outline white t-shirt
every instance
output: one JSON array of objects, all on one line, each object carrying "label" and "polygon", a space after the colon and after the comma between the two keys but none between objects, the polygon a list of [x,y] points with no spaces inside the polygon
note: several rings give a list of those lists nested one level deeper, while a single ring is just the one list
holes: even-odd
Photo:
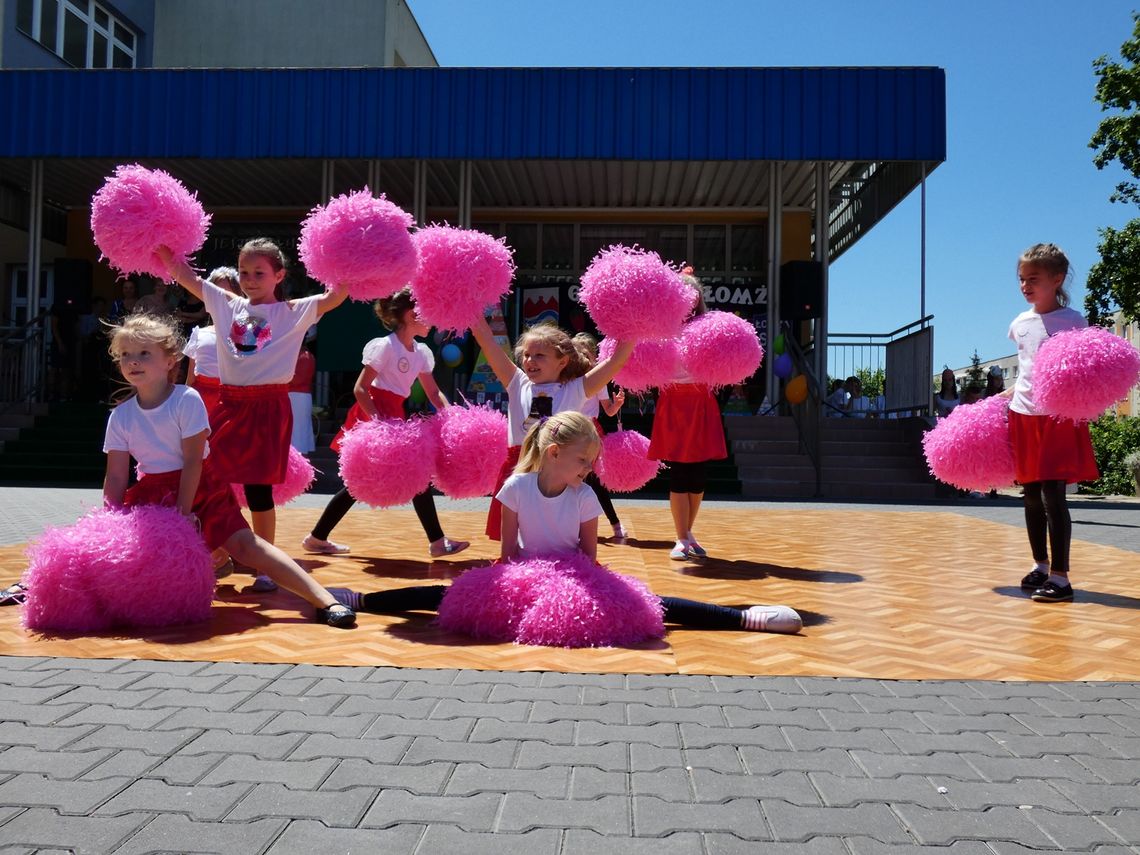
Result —
[{"label": "white t-shirt", "polygon": [[869,399],[862,395],[857,397],[852,396],[849,403],[849,410],[850,416],[854,418],[866,418],[867,414],[874,411],[874,405]]},{"label": "white t-shirt", "polygon": [[565,383],[534,384],[521,369],[517,368],[507,388],[509,445],[520,446],[529,428],[541,418],[565,411],[583,412],[586,402],[584,387],[584,378],[580,377]]},{"label": "white t-shirt", "polygon": [[[151,475],[183,469],[182,440],[210,429],[205,406],[196,390],[182,385],[175,385],[173,391],[165,401],[155,408],[143,409],[134,396],[111,411],[106,430],[103,452],[126,451],[138,462],[138,472]],[[203,459],[209,454],[208,442],[203,453]]]},{"label": "white t-shirt", "polygon": [[1038,349],[1045,340],[1056,333],[1071,329],[1087,327],[1087,322],[1081,314],[1072,308],[1064,307],[1048,313],[1038,313],[1030,309],[1018,315],[1010,325],[1008,336],[1016,344],[1018,352],[1019,371],[1010,405],[1011,409],[1024,415],[1039,415],[1033,403],[1032,383],[1035,358]]},{"label": "white t-shirt", "polygon": [[517,514],[520,557],[546,556],[579,550],[579,529],[581,524],[601,515],[602,509],[593,489],[585,484],[578,487],[568,487],[556,497],[545,497],[538,488],[538,472],[510,475],[496,496],[502,504]]},{"label": "white t-shirt", "polygon": [[197,376],[218,378],[218,365],[216,331],[215,327],[194,327],[183,349],[183,354],[194,360],[194,371]]},{"label": "white t-shirt", "polygon": [[414,341],[412,350],[406,349],[395,334],[373,339],[366,344],[363,350],[362,363],[377,372],[371,386],[407,398],[416,379],[420,373],[429,373],[434,369],[435,361],[431,350],[422,342]]},{"label": "white t-shirt", "polygon": [[217,349],[220,382],[228,385],[245,386],[289,383],[294,375],[298,354],[306,332],[317,319],[319,295],[288,301],[251,305],[247,298],[234,296],[228,291],[208,282],[202,282],[204,305],[214,321],[218,344]]},{"label": "white t-shirt", "polygon": [[586,399],[581,412],[585,416],[592,419],[597,419],[599,416],[601,404],[611,401],[608,387],[604,385],[595,395]]}]

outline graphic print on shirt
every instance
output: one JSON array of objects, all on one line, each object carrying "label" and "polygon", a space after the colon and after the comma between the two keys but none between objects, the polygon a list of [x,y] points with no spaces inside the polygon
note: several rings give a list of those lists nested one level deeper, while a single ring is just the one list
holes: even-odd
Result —
[{"label": "graphic print on shirt", "polygon": [[242,309],[235,314],[227,340],[232,352],[239,356],[248,356],[259,352],[267,346],[272,338],[272,331],[267,318],[252,314],[248,310]]},{"label": "graphic print on shirt", "polygon": [[410,362],[406,356],[400,356],[400,357],[397,363],[397,368],[401,374],[407,374],[410,368]]},{"label": "graphic print on shirt", "polygon": [[523,424],[523,433],[526,434],[534,424],[543,419],[549,418],[553,413],[553,397],[543,392],[536,391],[532,399],[530,411]]}]

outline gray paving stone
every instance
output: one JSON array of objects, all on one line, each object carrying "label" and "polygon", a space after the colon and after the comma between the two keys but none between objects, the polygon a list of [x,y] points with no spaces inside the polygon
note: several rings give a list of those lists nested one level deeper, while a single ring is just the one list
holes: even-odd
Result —
[{"label": "gray paving stone", "polygon": [[681,708],[672,708],[668,706],[638,703],[627,706],[628,723],[635,725],[652,724],[663,722],[690,723],[714,727],[723,727],[728,724],[721,707],[708,706]]},{"label": "gray paving stone", "polygon": [[[1020,811],[1045,832],[1063,852],[1086,850],[1098,845],[1115,845],[1140,839],[1135,837],[1124,839],[1100,821],[1101,817],[1093,817],[1070,813],[1062,814],[1043,809]],[[1119,817],[1103,817],[1104,822],[1111,823]],[[1140,832],[1140,822],[1133,827]]]},{"label": "gray paving stone", "polygon": [[24,746],[16,746],[0,752],[0,772],[23,772],[40,774],[56,780],[72,780],[107,759],[114,752],[109,750],[71,751],[46,751]]},{"label": "gray paving stone", "polygon": [[712,677],[703,675],[663,674],[628,674],[626,681],[626,686],[631,689],[662,688],[673,690],[684,689],[695,691],[709,691],[715,689]]},{"label": "gray paving stone", "polygon": [[[144,730],[164,724],[174,715],[179,715],[169,708],[159,709],[123,709],[100,704],[85,706],[81,705],[60,722],[67,727],[83,724],[121,725],[131,729]],[[54,705],[45,705],[34,709],[49,710],[57,709]],[[176,728],[182,725],[174,724],[171,728]],[[58,709],[66,708],[62,704]]]},{"label": "gray paving stone", "polygon": [[738,727],[708,727],[697,724],[679,724],[681,744],[687,748],[702,748],[720,744],[727,744],[743,746],[761,746],[777,750],[786,749],[788,745],[779,728],[774,726],[760,726],[744,728]]},{"label": "gray paving stone", "polygon": [[223,730],[212,730],[202,733],[178,751],[182,755],[192,755],[210,753],[218,753],[240,755],[248,754],[265,760],[281,760],[288,756],[304,740],[300,734],[267,735],[263,734],[236,734]]},{"label": "gray paving stone", "polygon": [[1091,813],[1110,813],[1125,809],[1140,809],[1140,788],[1130,784],[1090,784],[1059,780],[1052,780],[1049,784],[1074,803],[1083,811]]},{"label": "gray paving stone", "polygon": [[58,667],[54,664],[58,661],[53,657],[35,657],[13,656],[5,655],[0,657],[0,667],[14,671],[28,670]]},{"label": "gray paving stone", "polygon": [[78,687],[85,686],[106,689],[134,688],[146,675],[136,672],[102,671],[91,671],[75,669],[69,669],[55,672],[19,672],[32,676],[42,673],[46,674],[36,685],[45,686]]},{"label": "gray paving stone", "polygon": [[712,682],[714,690],[723,694],[745,691],[760,691],[765,690],[804,694],[804,687],[793,677],[762,677],[740,676],[712,676]]},{"label": "gray paving stone", "polygon": [[941,855],[993,855],[994,850],[989,845],[1000,845],[999,843],[989,844],[973,841],[957,841],[948,846],[931,847],[918,845],[904,845],[888,844],[862,837],[846,837],[845,841],[854,855],[930,855],[935,852]]},{"label": "gray paving stone", "polygon": [[171,754],[194,739],[200,731],[191,728],[159,731],[155,730],[142,730],[116,725],[105,725],[94,730],[69,746],[67,750],[82,751],[99,748],[121,749],[130,748],[139,750],[158,756]]},{"label": "gray paving stone", "polygon": [[[1026,758],[1038,758],[1048,755],[1055,755],[1058,751],[1057,738],[1035,735],[1003,734],[990,734],[993,741],[1001,747],[1006,754]],[[1123,737],[1114,737],[1103,734],[1095,736],[1079,733],[1065,734],[1065,753],[1107,757],[1120,756],[1133,756],[1128,752],[1120,752],[1108,747],[1107,740],[1119,740]]]},{"label": "gray paving stone", "polygon": [[[975,698],[983,696],[979,691],[979,687],[988,684],[968,681],[958,682],[932,681],[873,681],[875,685],[880,686],[886,691],[899,697],[912,697],[930,695],[941,697],[952,697]],[[995,684],[1000,688],[1011,684]],[[1006,695],[994,695],[1002,698]]]},{"label": "gray paving stone", "polygon": [[442,721],[450,719],[493,718],[511,722],[526,722],[531,704],[525,701],[507,702],[469,702],[450,699],[443,699],[432,711],[429,718],[433,721]]},{"label": "gray paving stone", "polygon": [[[308,820],[297,820],[290,823],[269,849],[267,855],[357,855],[361,853],[412,853],[425,832],[424,826],[407,824],[388,829],[359,829],[329,828],[321,823]],[[461,850],[426,850],[443,852]]]},{"label": "gray paving stone", "polygon": [[[1137,774],[1134,762],[1105,760],[1100,758],[1081,756],[1079,764],[1075,758],[1061,755],[1046,755],[1039,758],[995,757],[973,754],[962,754],[961,758],[980,771],[986,780],[1002,782],[1028,778],[1061,779],[1089,783],[1133,783]],[[1117,770],[1121,776],[1127,773],[1129,780],[1115,780],[1110,774]],[[1092,764],[1109,764],[1100,767],[1108,777],[1102,776]]]},{"label": "gray paving stone", "polygon": [[0,785],[0,804],[12,806],[41,807],[52,808],[65,814],[87,814],[96,806],[131,784],[130,778],[113,778],[95,781],[66,781],[54,780],[38,774],[17,774]]},{"label": "gray paving stone", "polygon": [[761,690],[754,688],[748,690],[728,691],[710,691],[698,692],[685,689],[679,689],[671,692],[674,700],[674,705],[680,708],[698,706],[741,707],[748,709],[763,710],[771,710]]},{"label": "gray paving stone", "polygon": [[[383,739],[376,738],[360,739],[340,737],[328,734],[313,734],[305,738],[289,757],[290,760],[305,760],[317,758],[355,758],[364,759],[374,763],[396,763],[405,755],[412,742],[410,737],[394,737]],[[280,738],[299,739],[299,735],[291,734]]]},{"label": "gray paving stone", "polygon": [[1108,698],[1072,700],[1046,698],[1039,701],[1037,714],[1046,714],[1059,717],[1070,718],[1078,718],[1090,715],[1106,716],[1119,715],[1130,717],[1137,717],[1138,710],[1120,698]]},{"label": "gray paving stone", "polygon": [[246,756],[229,755],[199,782],[204,786],[214,786],[235,782],[266,783],[272,782],[285,784],[295,789],[315,790],[336,765],[336,760],[318,759],[306,761],[286,761],[262,760]]},{"label": "gray paving stone", "polygon": [[31,669],[46,670],[70,669],[90,671],[111,671],[133,663],[135,660],[117,659],[82,659],[67,657],[51,657],[42,659],[39,662],[26,666]]},{"label": "gray paving stone", "polygon": [[525,722],[507,722],[491,718],[484,718],[476,721],[467,740],[473,742],[489,742],[505,739],[544,741],[552,744],[567,745],[573,744],[575,735],[575,726],[573,722],[561,721],[545,723]]},{"label": "gray paving stone", "polygon": [[335,709],[335,717],[346,717],[367,714],[372,716],[381,715],[390,715],[413,719],[426,718],[439,701],[435,698],[401,699],[397,698],[389,699],[353,695],[348,697]]},{"label": "gray paving stone", "polygon": [[[652,772],[665,769],[682,768],[692,765],[688,754],[678,746],[659,746],[648,743],[632,743],[627,746],[629,755],[630,771],[637,772]],[[734,768],[739,768],[739,762],[733,754]]]},{"label": "gray paving stone", "polygon": [[570,829],[565,833],[561,855],[702,855],[704,849],[700,835],[693,833],[676,833],[663,838],[611,836],[604,836],[591,830],[579,829]]},{"label": "gray paving stone", "polygon": [[123,678],[132,678],[136,680],[130,687],[132,691],[151,689],[161,690],[176,689],[193,692],[214,692],[225,685],[225,692],[237,692],[232,683],[233,679],[232,675],[220,673],[177,674],[154,672],[142,675],[122,672],[112,672],[112,676]]},{"label": "gray paving stone", "polygon": [[810,751],[822,748],[840,748],[849,749],[860,748],[881,753],[893,753],[899,750],[884,731],[873,729],[865,729],[853,731],[837,731],[809,730],[798,727],[780,727],[780,732],[791,749],[798,751]]},{"label": "gray paving stone", "polygon": [[942,710],[934,710],[934,712],[943,712],[948,708],[964,716],[979,716],[992,714],[1009,715],[1047,715],[1051,713],[1041,704],[1044,699],[1017,696],[1010,698],[946,698]]},{"label": "gray paving stone", "polygon": [[116,777],[124,777],[137,779],[148,774],[162,762],[161,758],[144,752],[132,749],[117,750],[103,762],[79,776],[79,780],[99,780]]},{"label": "gray paving stone", "polygon": [[[359,695],[377,699],[389,699],[395,696],[403,684],[393,681],[381,683],[331,679],[325,678],[310,682],[303,694],[316,697],[325,696],[343,697],[353,695]],[[271,691],[277,693],[276,684]],[[283,692],[279,694],[294,694]]]},{"label": "gray paving stone", "polygon": [[299,664],[288,668],[280,677],[291,680],[301,678],[326,679],[349,681],[361,681],[373,678],[386,680],[388,676],[381,676],[378,672],[387,671],[402,674],[401,680],[412,679],[411,675],[420,673],[413,670],[405,671],[401,669],[380,669],[364,666],[331,666],[304,664]]},{"label": "gray paving stone", "polygon": [[190,855],[206,854],[231,855],[235,853],[255,853],[263,851],[281,832],[287,823],[283,820],[269,819],[245,823],[196,822],[179,815],[168,814],[158,816],[116,851],[114,855],[140,855],[157,852],[175,852]]},{"label": "gray paving stone", "polygon": [[504,684],[519,687],[537,687],[541,679],[541,672],[486,671],[465,670],[456,672],[453,682],[457,684],[475,683]]},{"label": "gray paving stone", "polygon": [[[696,768],[707,768],[732,773],[748,773],[742,754],[734,745],[720,745],[704,749],[686,749],[683,753],[683,761],[681,765]],[[646,771],[640,765],[636,765],[633,771]],[[645,748],[645,746],[633,746],[630,748]],[[632,756],[636,758],[637,754],[631,752]]]},{"label": "gray paving stone", "polygon": [[607,835],[631,835],[630,799],[623,796],[602,796],[596,799],[585,801],[558,799],[542,799],[527,793],[508,793],[503,798],[502,808],[498,820],[497,829],[509,832],[522,832],[537,828],[588,828]]},{"label": "gray paving stone", "polygon": [[[283,712],[275,714],[267,711],[241,714],[256,717],[273,718],[269,723],[252,728],[260,733],[271,734],[296,733],[326,733],[342,737],[359,737],[367,731],[377,717],[375,713],[362,713],[355,715],[335,715],[323,716],[307,715],[295,712]],[[221,725],[227,729],[234,729],[226,725]]]},{"label": "gray paving stone", "polygon": [[631,794],[656,797],[666,801],[689,802],[693,801],[693,792],[689,772],[682,769],[668,769],[655,772],[632,772],[629,777],[629,790]]},{"label": "gray paving stone", "polygon": [[26,846],[36,850],[59,848],[74,852],[95,855],[112,851],[118,843],[131,835],[151,817],[139,815],[118,818],[106,817],[77,817],[62,815],[47,809],[30,809],[0,827],[0,848],[7,852],[9,847]]},{"label": "gray paving stone", "polygon": [[756,775],[771,774],[778,771],[791,770],[831,772],[838,775],[862,778],[867,777],[866,773],[854,761],[848,752],[838,749],[825,749],[809,752],[775,751],[747,745],[740,747],[739,751],[749,773]]},{"label": "gray paving stone", "polygon": [[173,786],[159,780],[145,779],[133,783],[97,809],[94,814],[114,816],[140,812],[185,815],[194,820],[215,821],[222,819],[242,798],[251,788],[250,784],[234,784],[216,787],[208,786]]},{"label": "gray paving stone", "polygon": [[335,791],[313,792],[292,790],[280,784],[260,784],[248,792],[225,819],[236,822],[273,817],[281,817],[291,819],[313,819],[334,827],[356,827],[376,794],[372,787],[359,787]]},{"label": "gray paving stone", "polygon": [[766,855],[850,855],[842,840],[836,837],[816,837],[804,842],[787,843],[783,842],[764,842],[762,850],[758,848],[755,842],[743,840],[732,835],[718,833],[704,835],[708,855],[755,855],[758,851]]},{"label": "gray paving stone", "polygon": [[[467,831],[495,831],[495,819],[503,799],[501,795],[493,793],[457,797],[416,795],[402,790],[388,789],[381,791],[361,822],[360,827],[384,827],[401,823],[444,823],[456,825]],[[504,826],[509,832],[510,826]]]},{"label": "gray paving stone", "polygon": [[765,800],[760,801],[764,814],[772,829],[775,839],[785,841],[803,841],[818,835],[858,835],[865,836],[887,843],[910,843],[911,839],[888,806],[880,804],[862,804],[852,807],[836,807],[820,808],[796,806],[781,800]]},{"label": "gray paving stone", "polygon": [[565,797],[574,800],[590,800],[607,795],[629,796],[631,775],[625,772],[604,771],[591,767],[576,767],[571,769],[571,778],[569,791]]},{"label": "gray paving stone", "polygon": [[104,705],[118,709],[127,709],[146,708],[146,702],[159,694],[161,690],[154,689],[137,691],[133,689],[105,688],[93,686],[80,686],[69,689],[62,687],[51,687],[44,691],[54,692],[56,697],[48,703],[74,703],[98,705]]},{"label": "gray paving stone", "polygon": [[218,707],[224,709],[233,709],[239,712],[246,712],[267,710],[282,711],[292,711],[307,715],[328,715],[345,699],[345,695],[297,696],[276,694],[269,692],[258,692],[251,697],[246,695],[234,696],[236,700],[231,707]]},{"label": "gray paving stone", "polygon": [[[1140,739],[1140,709],[1138,709],[1135,716],[1113,715],[1108,716],[1111,721],[1120,725],[1132,734],[1128,739]],[[1134,702],[1139,705],[1140,702]]]},{"label": "gray paving stone", "polygon": [[493,768],[509,768],[514,765],[513,760],[519,745],[517,741],[502,741],[491,743],[450,742],[431,737],[416,737],[402,762],[410,764],[441,761],[480,763]]},{"label": "gray paving stone", "polygon": [[485,832],[468,832],[451,825],[429,825],[417,851],[423,853],[462,853],[466,855],[548,855],[567,852],[565,848],[560,848],[561,833],[555,829],[538,829],[523,833]]},{"label": "gray paving stone", "polygon": [[635,796],[632,800],[633,828],[638,836],[660,836],[676,832],[697,831],[722,832],[731,833],[746,840],[772,840],[773,836],[760,810],[760,803],[754,799],[732,799],[719,804],[687,804],[672,802],[649,796]]},{"label": "gray paving stone", "polygon": [[764,708],[755,708],[726,706],[722,708],[728,724],[733,727],[749,727],[762,726],[785,727],[791,726],[809,730],[818,730],[833,732],[832,728],[824,719],[819,710],[810,709],[796,710],[771,710]]},{"label": "gray paving stone", "polygon": [[34,705],[54,702],[65,703],[88,703],[86,699],[78,696],[82,691],[93,691],[97,693],[104,690],[95,689],[89,690],[85,688],[71,688],[64,686],[32,686],[4,685],[2,693],[6,703]]},{"label": "gray paving stone", "polygon": [[440,793],[454,767],[454,763],[442,762],[412,765],[377,764],[357,759],[347,759],[341,761],[333,772],[320,787],[321,792],[342,790],[362,786],[378,789],[402,789],[413,793],[428,795]]},{"label": "gray paving stone", "polygon": [[83,723],[71,720],[65,721],[70,716],[86,709],[82,704],[29,705],[0,699],[0,722],[21,722],[28,725],[40,726],[63,722],[63,726],[68,727]]},{"label": "gray paving stone", "polygon": [[611,724],[626,724],[626,704],[612,703],[585,705],[556,704],[546,701],[536,701],[530,715],[530,721],[539,722],[570,721],[574,722],[593,721]]},{"label": "gray paving stone", "polygon": [[494,702],[508,702],[520,700],[531,702],[544,701],[556,704],[564,704],[575,705],[582,702],[583,688],[575,686],[551,687],[547,688],[528,686],[513,686],[509,684],[498,684],[493,686],[488,700]]},{"label": "gray paving stone", "polygon": [[951,752],[935,752],[925,755],[888,755],[854,749],[851,753],[852,758],[873,778],[891,778],[906,774],[929,775],[941,775],[963,780],[978,780],[980,777],[977,771],[959,755]]},{"label": "gray paving stone", "polygon": [[[1096,774],[1099,778],[1108,783],[1127,784],[1140,783],[1140,767],[1135,758],[1124,759],[1108,758],[1084,755],[1079,755],[1073,758]],[[1082,780],[1074,776],[1066,776],[1076,780]]]},{"label": "gray paving stone", "polygon": [[1046,684],[1053,687],[1063,696],[1079,700],[1096,700],[1104,698],[1135,700],[1140,700],[1140,682],[1133,683],[1097,682],[1076,682],[1078,683]]},{"label": "gray paving stone", "polygon": [[548,767],[540,770],[488,768],[479,764],[462,763],[457,765],[445,788],[445,794],[449,796],[463,796],[486,792],[500,793],[515,792],[526,792],[542,798],[568,798],[571,767]]},{"label": "gray paving stone", "polygon": [[596,745],[610,742],[647,743],[663,747],[679,747],[681,743],[677,725],[667,723],[661,724],[618,725],[590,721],[585,721],[579,724],[576,741],[580,745]]},{"label": "gray paving stone", "polygon": [[216,662],[207,664],[198,674],[203,676],[215,674],[244,675],[266,679],[275,679],[297,666],[285,664],[244,663],[238,662]]},{"label": "gray paving stone", "polygon": [[760,799],[765,798],[781,799],[802,806],[817,806],[821,804],[817,791],[805,773],[794,771],[785,771],[764,775],[734,774],[712,769],[695,769],[690,773],[698,802],[720,802],[736,798]]},{"label": "gray paving stone", "polygon": [[[619,703],[651,705],[655,707],[669,707],[674,705],[673,697],[674,692],[665,687],[658,687],[632,688],[622,689],[588,686],[580,689],[581,695],[580,703],[588,704]],[[568,703],[578,703],[577,699],[565,701]]]},{"label": "gray paving stone", "polygon": [[970,681],[962,685],[970,686],[974,695],[986,698],[1011,698],[1018,697],[1041,698],[1054,697],[1063,698],[1067,696],[1067,692],[1063,691],[1053,684],[1041,682],[978,681]]},{"label": "gray paving stone", "polygon": [[[60,674],[76,672],[53,671],[20,670],[5,668],[4,659],[0,656],[0,687],[19,687],[42,686],[72,686],[80,684],[58,680]],[[48,681],[55,678],[52,682]]]},{"label": "gray paving stone", "polygon": [[[251,695],[247,692],[211,692],[207,693],[180,689],[165,689],[140,703],[141,707],[149,709],[174,708],[198,708],[212,712],[232,712]],[[281,697],[269,695],[265,697]]]},{"label": "gray paving stone", "polygon": [[948,709],[948,699],[932,695],[924,696],[902,697],[888,694],[876,695],[858,694],[851,697],[862,711],[870,713],[878,713],[894,711],[926,712],[943,713]]},{"label": "gray paving stone", "polygon": [[[916,775],[901,775],[895,778],[875,778],[861,779],[839,776],[823,772],[813,772],[809,776],[823,798],[823,803],[829,806],[846,807],[866,803],[896,803],[909,802],[936,809],[944,809],[950,806],[947,797],[938,793],[937,786],[924,776]],[[768,797],[782,798],[786,801],[798,804],[804,803],[776,794],[763,794]]]},{"label": "gray paving stone", "polygon": [[902,711],[879,713],[853,713],[828,709],[822,709],[818,712],[830,728],[843,731],[867,728],[884,729],[895,729],[915,733],[925,733],[932,732],[932,728],[927,725],[921,717],[921,713]]},{"label": "gray paving stone", "polygon": [[195,756],[176,755],[165,760],[148,773],[146,777],[163,780],[172,785],[188,786],[197,784],[209,771],[221,763],[227,755],[219,754],[207,754]]},{"label": "gray paving stone", "polygon": [[575,674],[555,672],[543,672],[540,683],[540,687],[579,686],[610,687],[620,689],[626,688],[626,681],[624,676],[619,674]]},{"label": "gray paving stone", "polygon": [[259,731],[275,718],[273,711],[251,712],[227,712],[209,711],[199,708],[183,708],[172,713],[169,709],[163,712],[169,717],[154,726],[156,730],[173,730],[183,728],[196,728],[202,730],[222,729],[237,733],[251,734]]},{"label": "gray paving stone", "polygon": [[[278,677],[272,680],[264,690],[276,694],[286,696],[296,696],[306,694],[308,690],[320,682],[317,678],[309,677],[293,678]],[[345,686],[359,686],[359,683],[348,681],[338,680],[332,682]],[[351,693],[346,691],[339,693],[346,695]]]},{"label": "gray paving stone", "polygon": [[0,745],[23,745],[35,747],[44,750],[55,750],[75,744],[85,736],[97,730],[98,726],[92,725],[71,727],[30,725],[15,721],[1,721],[0,726]]},{"label": "gray paving stone", "polygon": [[[942,846],[958,840],[972,839],[986,841],[1002,840],[1016,841],[1033,848],[1057,849],[1056,844],[1035,825],[1026,815],[1031,812],[1005,807],[982,811],[932,810],[911,804],[899,804],[894,808],[919,843]],[[878,835],[868,834],[877,839]]]},{"label": "gray paving stone", "polygon": [[[917,734],[891,730],[885,733],[896,747],[896,751],[912,755],[939,752],[966,752],[1005,757],[1011,754],[1003,743],[1005,736],[996,737],[992,734],[973,731],[957,733]],[[1019,739],[1038,738],[1018,736]],[[871,748],[882,753],[893,753]]]},{"label": "gray paving stone", "polygon": [[1126,736],[1132,735],[1129,730],[1106,716],[1088,715],[1076,719],[1045,716],[1036,716],[1018,715],[1019,719],[1034,732],[1048,736],[1062,736],[1074,731],[1086,733]]},{"label": "gray paving stone", "polygon": [[[764,691],[761,696],[773,710],[800,710],[809,709],[828,710],[858,714],[867,712],[851,694],[834,692],[825,694],[789,694],[772,691]],[[898,707],[887,707],[887,711],[896,711]]]},{"label": "gray paving stone", "polygon": [[552,745],[544,742],[524,741],[520,746],[517,760],[513,765],[517,768],[542,768],[550,766],[580,766],[593,767],[606,771],[629,772],[628,750],[626,746],[615,743],[592,746],[570,746]]},{"label": "gray paving stone", "polygon": [[[449,685],[455,683],[460,673],[457,669],[438,669],[416,668],[403,669],[389,666],[389,667],[376,667],[371,674],[365,677],[366,680],[381,682],[394,679],[403,682],[411,682],[432,683],[442,685]],[[330,674],[325,676],[336,677]]]},{"label": "gray paving stone", "polygon": [[468,702],[479,702],[486,701],[492,688],[490,684],[467,684],[457,685],[450,683],[429,683],[409,681],[402,686],[395,696],[397,700],[449,699]]}]

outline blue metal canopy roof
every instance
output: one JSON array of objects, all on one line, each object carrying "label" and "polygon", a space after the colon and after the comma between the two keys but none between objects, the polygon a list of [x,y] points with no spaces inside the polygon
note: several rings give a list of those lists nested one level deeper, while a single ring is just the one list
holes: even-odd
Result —
[{"label": "blue metal canopy roof", "polygon": [[272,158],[579,159],[653,161],[944,161],[946,152],[945,75],[941,68],[721,68],[491,69],[487,68],[75,70],[0,70],[0,158]]}]

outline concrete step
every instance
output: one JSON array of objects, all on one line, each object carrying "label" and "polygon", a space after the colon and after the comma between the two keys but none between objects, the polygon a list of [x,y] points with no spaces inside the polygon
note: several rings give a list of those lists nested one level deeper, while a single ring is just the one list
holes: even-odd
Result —
[{"label": "concrete step", "polygon": [[[931,500],[937,498],[936,487],[932,484],[898,483],[893,482],[874,484],[858,482],[841,484],[823,484],[820,498],[833,499],[870,499],[888,501],[908,501]],[[753,482],[745,480],[742,484],[741,493],[743,497],[758,499],[815,498],[815,481],[779,481]]]}]

